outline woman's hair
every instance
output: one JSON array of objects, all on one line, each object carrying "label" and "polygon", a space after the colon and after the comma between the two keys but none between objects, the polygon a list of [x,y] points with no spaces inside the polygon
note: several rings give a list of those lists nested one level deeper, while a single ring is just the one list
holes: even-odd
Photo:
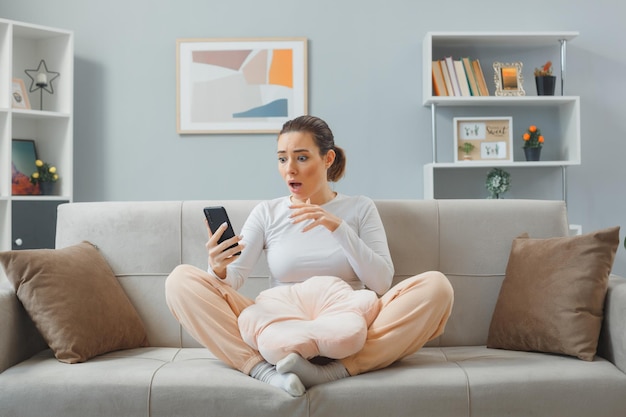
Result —
[{"label": "woman's hair", "polygon": [[327,181],[335,182],[342,178],[345,172],[346,160],[345,153],[342,148],[335,145],[333,133],[325,121],[317,117],[308,115],[304,115],[296,118],[285,123],[280,131],[279,136],[285,133],[294,132],[307,132],[311,134],[316,144],[320,150],[320,156],[325,156],[329,150],[333,149],[336,155],[334,162],[327,170]]}]

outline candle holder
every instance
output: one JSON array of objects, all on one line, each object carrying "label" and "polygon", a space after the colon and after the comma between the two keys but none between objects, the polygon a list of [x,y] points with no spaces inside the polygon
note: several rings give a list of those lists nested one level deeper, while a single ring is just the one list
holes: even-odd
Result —
[{"label": "candle holder", "polygon": [[61,73],[48,70],[45,60],[42,59],[36,69],[26,69],[25,72],[31,80],[29,92],[34,92],[38,90],[40,91],[40,110],[43,110],[43,92],[44,90],[51,94],[54,94],[54,87],[53,89],[52,81],[59,77]]}]

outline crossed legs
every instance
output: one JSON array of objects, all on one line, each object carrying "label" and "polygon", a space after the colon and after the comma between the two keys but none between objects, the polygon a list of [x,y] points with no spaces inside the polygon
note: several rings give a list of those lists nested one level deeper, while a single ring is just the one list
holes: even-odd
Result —
[{"label": "crossed legs", "polygon": [[240,294],[231,287],[198,268],[188,265],[180,265],[171,273],[166,282],[166,299],[171,312],[186,330],[200,343],[206,347],[219,359],[242,372],[281,388],[293,395],[303,395],[304,388],[345,377],[383,368],[398,360],[419,350],[425,343],[441,334],[450,315],[453,302],[452,286],[444,275],[435,271],[428,272],[403,280],[381,297],[381,311],[368,330],[367,339],[363,348],[355,354],[326,365],[316,365],[296,354],[289,355],[274,366],[266,362],[259,353],[244,342],[240,335],[237,320],[240,313],[254,301]]}]

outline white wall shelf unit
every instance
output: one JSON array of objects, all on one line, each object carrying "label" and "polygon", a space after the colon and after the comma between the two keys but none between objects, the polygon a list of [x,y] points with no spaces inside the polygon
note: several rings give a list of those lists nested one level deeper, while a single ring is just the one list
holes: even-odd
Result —
[{"label": "white wall shelf unit", "polygon": [[[500,167],[531,170],[542,169],[551,169],[560,171],[561,198],[567,201],[567,167],[581,164],[580,113],[580,100],[578,96],[565,96],[566,62],[566,47],[568,42],[577,36],[578,32],[428,32],[423,40],[423,105],[431,109],[432,162],[424,165],[424,199],[439,198],[437,176],[445,172],[448,178],[451,172],[458,172],[457,179],[460,184],[467,169]],[[477,117],[508,116],[513,117],[513,162],[454,161],[453,154],[456,148],[452,127],[452,118],[463,116]],[[491,96],[433,96],[432,62],[450,56],[456,59],[467,57],[479,59]],[[495,96],[493,62],[523,62],[522,71],[523,83],[526,96]],[[543,148],[541,162],[525,162],[521,145],[521,135],[530,124],[538,124],[547,140]],[[555,96],[537,96],[535,92],[533,69],[542,65],[549,60],[555,63],[555,74],[560,79]]]},{"label": "white wall shelf unit", "polygon": [[[18,230],[30,231],[39,227],[38,218],[46,218],[49,224],[56,215],[56,205],[73,199],[73,100],[74,66],[74,35],[72,31],[47,27],[0,18],[0,247],[1,251],[14,249],[38,247],[39,242],[19,236]],[[34,139],[39,158],[56,166],[60,177],[53,195],[12,195],[12,139]],[[49,71],[61,74],[52,83],[53,94],[38,91],[30,92],[31,80],[24,70],[37,68],[43,58]],[[30,109],[14,108],[12,104],[12,86],[14,77],[23,80],[30,103]],[[36,213],[45,207],[49,213],[40,216]],[[46,224],[46,229],[54,231],[54,225]],[[28,217],[25,212],[33,212]],[[47,236],[47,241],[51,242],[51,237]],[[26,220],[32,224],[23,224]]]}]

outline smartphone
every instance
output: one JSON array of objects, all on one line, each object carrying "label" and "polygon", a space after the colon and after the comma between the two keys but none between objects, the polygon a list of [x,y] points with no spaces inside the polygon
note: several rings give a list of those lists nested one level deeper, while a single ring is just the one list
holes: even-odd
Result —
[{"label": "smartphone", "polygon": [[[220,206],[214,206],[210,207],[204,207],[204,213],[209,225],[211,232],[215,233],[222,223],[227,223],[227,228],[219,239],[218,243],[221,243],[226,240],[235,236],[234,230],[231,224],[226,211],[224,207]],[[238,246],[238,243],[234,243],[236,244],[231,245],[228,249]],[[237,252],[235,255],[241,254],[241,252]]]}]

